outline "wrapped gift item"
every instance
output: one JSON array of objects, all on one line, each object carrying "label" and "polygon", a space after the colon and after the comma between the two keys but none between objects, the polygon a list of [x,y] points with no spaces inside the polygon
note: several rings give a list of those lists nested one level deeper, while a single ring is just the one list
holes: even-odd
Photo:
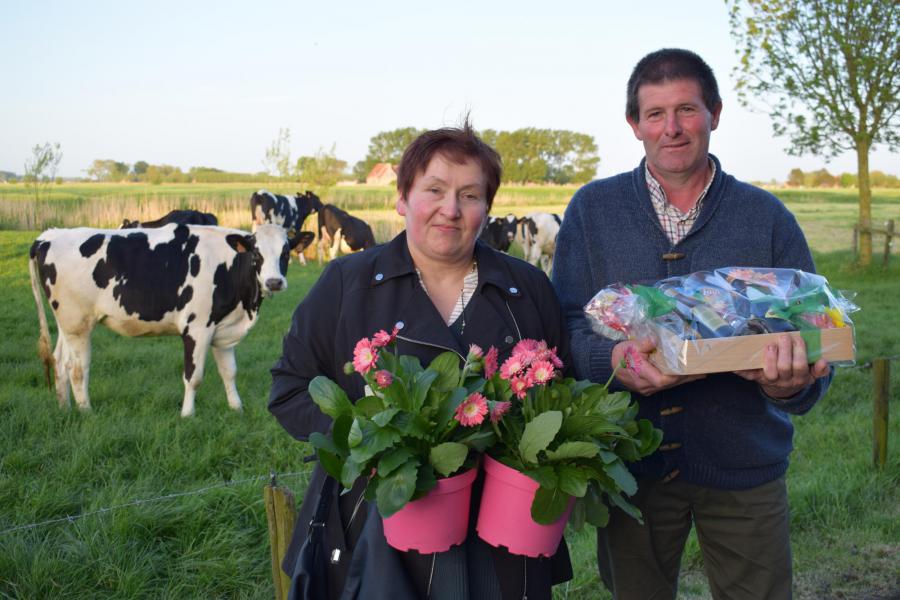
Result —
[{"label": "wrapped gift item", "polygon": [[593,329],[609,339],[620,340],[650,337],[657,342],[657,351],[650,357],[662,372],[677,374],[696,374],[762,368],[765,349],[778,334],[786,333],[804,339],[810,363],[823,357],[831,363],[852,364],[855,357],[855,345],[850,314],[858,309],[844,294],[831,288],[823,276],[793,269],[730,267],[664,279],[650,286],[617,284],[600,290],[584,308]]}]

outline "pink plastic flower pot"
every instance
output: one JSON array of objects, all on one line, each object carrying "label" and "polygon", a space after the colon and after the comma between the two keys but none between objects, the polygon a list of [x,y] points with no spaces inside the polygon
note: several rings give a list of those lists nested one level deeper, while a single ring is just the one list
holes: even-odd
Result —
[{"label": "pink plastic flower pot", "polygon": [[392,516],[383,520],[384,533],[389,545],[401,551],[416,550],[423,554],[446,551],[453,545],[461,544],[465,540],[467,533],[472,485],[477,474],[477,469],[472,469],[455,476],[438,480],[436,487],[422,498],[409,503]]},{"label": "pink plastic flower pot", "polygon": [[574,497],[570,501],[568,507],[558,520],[550,525],[537,524],[531,517],[531,506],[539,484],[527,476],[485,455],[484,464],[486,475],[477,524],[477,532],[480,538],[493,546],[505,546],[511,553],[533,557],[555,555],[574,504]]}]

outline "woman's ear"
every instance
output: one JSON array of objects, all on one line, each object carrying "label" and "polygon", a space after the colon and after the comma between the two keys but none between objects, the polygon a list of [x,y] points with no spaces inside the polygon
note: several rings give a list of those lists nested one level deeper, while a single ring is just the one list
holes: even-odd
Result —
[{"label": "woman's ear", "polygon": [[397,213],[401,216],[406,216],[407,208],[407,202],[402,196],[398,196],[396,203],[396,209]]}]

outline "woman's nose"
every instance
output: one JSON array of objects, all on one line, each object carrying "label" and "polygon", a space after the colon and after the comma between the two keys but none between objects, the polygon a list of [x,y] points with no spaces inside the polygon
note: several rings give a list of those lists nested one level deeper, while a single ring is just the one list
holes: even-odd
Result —
[{"label": "woman's nose", "polygon": [[456,194],[447,194],[441,205],[441,214],[449,218],[458,218],[460,215],[460,204]]}]

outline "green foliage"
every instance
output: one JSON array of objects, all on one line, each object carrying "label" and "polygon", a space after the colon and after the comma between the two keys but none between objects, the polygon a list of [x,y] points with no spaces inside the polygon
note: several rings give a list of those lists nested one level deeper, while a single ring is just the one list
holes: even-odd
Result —
[{"label": "green foliage", "polygon": [[553,183],[557,184],[586,183],[595,176],[598,163],[597,148],[592,136],[566,130],[557,130],[533,128],[525,128],[510,132],[504,131],[486,130],[481,133],[482,139],[497,150],[503,159],[503,182],[520,183]]},{"label": "green foliage", "polygon": [[59,143],[54,144],[46,143],[33,146],[31,157],[25,161],[23,178],[27,187],[31,189],[35,201],[39,201],[41,193],[56,177],[58,166],[63,156],[60,147]]},{"label": "green foliage", "polygon": [[342,178],[347,167],[346,161],[340,160],[335,156],[335,146],[333,145],[329,151],[319,149],[315,155],[300,157],[296,164],[295,173],[301,182],[317,190],[321,194],[322,190],[332,187]]},{"label": "green foliage", "polygon": [[262,162],[267,172],[271,175],[278,175],[284,178],[291,176],[290,145],[290,128],[280,128],[278,134],[266,151]]},{"label": "green foliage", "polygon": [[406,127],[380,132],[371,138],[366,157],[354,165],[353,174],[358,182],[365,182],[367,176],[376,163],[383,163],[398,164],[406,147],[424,131],[413,127]]},{"label": "green foliage", "polygon": [[87,175],[94,180],[104,182],[118,182],[125,181],[128,175],[130,168],[128,164],[110,159],[95,159],[90,167],[86,171]]},{"label": "green foliage", "polygon": [[[393,337],[380,331],[372,340],[376,345],[361,341],[357,351],[364,347],[373,353],[371,364],[356,365],[370,390],[369,395],[353,404],[334,382],[323,376],[315,377],[308,388],[312,399],[336,423],[328,436],[317,435],[311,438],[324,469],[349,489],[359,476],[368,475],[367,496],[374,496],[379,513],[388,518],[410,501],[421,497],[434,487],[438,476],[447,477],[475,464],[474,452],[491,442],[490,437],[473,435],[454,418],[454,411],[469,393],[465,385],[473,379],[471,365],[467,360],[460,369],[459,355],[452,352],[442,353],[424,370],[416,357],[392,355]],[[390,373],[391,380],[378,379],[376,373]],[[346,370],[351,374],[355,365],[348,363]]]}]

